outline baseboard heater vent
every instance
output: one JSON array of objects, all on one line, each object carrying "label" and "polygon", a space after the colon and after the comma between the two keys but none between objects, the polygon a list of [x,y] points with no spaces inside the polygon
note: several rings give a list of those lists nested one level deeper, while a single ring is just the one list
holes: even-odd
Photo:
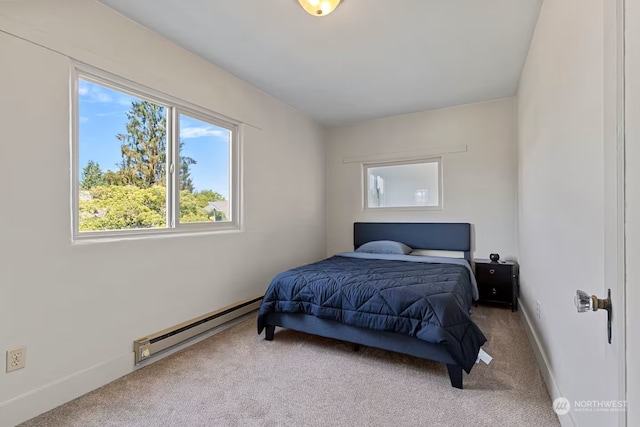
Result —
[{"label": "baseboard heater vent", "polygon": [[263,296],[261,295],[231,305],[218,310],[198,317],[189,321],[181,323],[148,336],[134,341],[135,364],[138,364],[158,353],[225,323],[259,308]]}]

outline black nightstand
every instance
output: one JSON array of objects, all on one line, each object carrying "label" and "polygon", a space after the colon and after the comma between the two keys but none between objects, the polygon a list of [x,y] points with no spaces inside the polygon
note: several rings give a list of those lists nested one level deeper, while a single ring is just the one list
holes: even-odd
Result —
[{"label": "black nightstand", "polygon": [[479,302],[503,304],[511,306],[513,312],[518,309],[519,282],[517,262],[511,261],[505,261],[493,262],[487,259],[474,259],[475,265],[475,272],[478,286],[479,296]]}]

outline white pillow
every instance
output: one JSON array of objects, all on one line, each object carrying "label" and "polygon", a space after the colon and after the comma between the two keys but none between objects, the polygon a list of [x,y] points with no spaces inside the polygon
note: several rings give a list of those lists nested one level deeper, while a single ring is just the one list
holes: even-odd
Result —
[{"label": "white pillow", "polygon": [[415,249],[409,254],[416,256],[429,256],[455,258],[464,258],[464,252],[454,251],[431,250],[421,249]]}]

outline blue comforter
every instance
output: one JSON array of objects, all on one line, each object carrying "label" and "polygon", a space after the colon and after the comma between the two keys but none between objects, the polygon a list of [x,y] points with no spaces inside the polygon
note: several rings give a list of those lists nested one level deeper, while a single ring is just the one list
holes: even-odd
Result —
[{"label": "blue comforter", "polygon": [[363,256],[347,253],[318,262],[292,269],[277,275],[270,284],[260,308],[258,319],[258,334],[266,325],[266,315],[270,313],[302,313],[336,321],[353,326],[408,335],[430,343],[442,343],[460,366],[468,373],[476,360],[480,346],[486,342],[486,338],[469,316],[471,303],[477,293],[473,276],[468,265],[426,261],[412,256],[385,256]]}]

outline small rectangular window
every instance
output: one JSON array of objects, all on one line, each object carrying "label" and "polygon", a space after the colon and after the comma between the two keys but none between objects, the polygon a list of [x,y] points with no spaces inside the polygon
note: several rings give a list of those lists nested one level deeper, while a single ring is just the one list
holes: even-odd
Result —
[{"label": "small rectangular window", "polygon": [[364,165],[365,192],[364,197],[366,209],[389,208],[441,209],[442,205],[440,158],[416,161],[373,164]]},{"label": "small rectangular window", "polygon": [[239,194],[238,124],[194,106],[168,96],[159,94],[113,76],[102,76],[93,71],[76,70],[73,152],[74,206],[74,238],[176,231],[180,229],[189,230],[208,230],[238,228]]}]

